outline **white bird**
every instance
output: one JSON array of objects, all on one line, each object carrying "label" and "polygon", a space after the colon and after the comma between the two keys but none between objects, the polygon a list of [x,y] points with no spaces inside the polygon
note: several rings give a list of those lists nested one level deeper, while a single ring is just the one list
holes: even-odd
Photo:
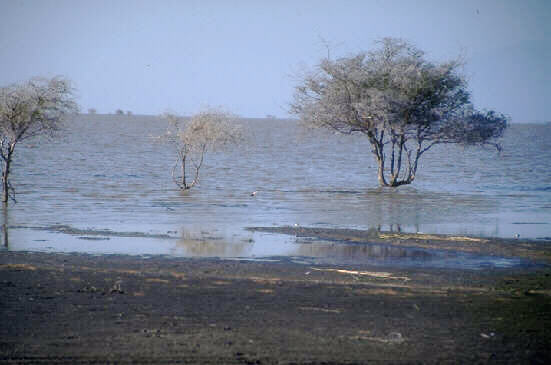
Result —
[{"label": "white bird", "polygon": [[257,191],[253,191],[253,192],[249,195],[254,197],[255,195],[256,197]]},{"label": "white bird", "polygon": [[519,239],[520,238],[520,234],[516,233],[515,236],[516,239]]}]

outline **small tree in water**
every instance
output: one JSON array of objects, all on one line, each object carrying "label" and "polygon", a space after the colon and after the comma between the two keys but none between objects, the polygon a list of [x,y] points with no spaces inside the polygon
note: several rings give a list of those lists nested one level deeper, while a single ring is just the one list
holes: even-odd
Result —
[{"label": "small tree in water", "polygon": [[453,61],[437,65],[426,60],[422,51],[400,39],[386,38],[380,41],[380,49],[337,60],[323,59],[315,71],[307,75],[297,87],[290,109],[309,125],[324,127],[346,134],[362,133],[368,138],[378,165],[378,180],[380,185],[394,187],[412,183],[416,176],[419,158],[436,144],[452,143],[468,145],[492,145],[500,149],[496,141],[501,136],[507,125],[507,117],[492,111],[482,112],[473,108],[464,78],[457,72],[461,62]]},{"label": "small tree in water", "polygon": [[68,80],[58,77],[50,79],[35,78],[21,84],[16,84],[0,88],[0,152],[2,172],[2,202],[7,204],[10,197],[15,201],[13,188],[10,183],[9,178],[16,145],[31,138],[43,135],[50,136],[60,129],[62,123],[69,114],[77,113],[78,109],[73,97],[72,89]]},{"label": "small tree in water", "polygon": [[[239,142],[241,138],[240,129],[235,123],[236,117],[230,113],[215,109],[208,109],[192,116],[191,118],[185,118],[172,114],[165,114],[164,116],[169,122],[169,127],[164,139],[167,140],[175,146],[178,154],[178,159],[172,170],[172,176],[174,181],[179,188],[183,190],[189,190],[199,182],[199,173],[204,161],[204,157],[208,151],[213,151],[229,144],[235,144]],[[176,172],[179,166],[182,175],[177,176]],[[192,170],[191,177],[189,176],[189,170]]]}]

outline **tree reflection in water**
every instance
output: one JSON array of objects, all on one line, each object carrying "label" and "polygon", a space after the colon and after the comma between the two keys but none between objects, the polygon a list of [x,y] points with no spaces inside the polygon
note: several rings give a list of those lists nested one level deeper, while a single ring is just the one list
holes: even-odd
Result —
[{"label": "tree reflection in water", "polygon": [[225,237],[219,236],[214,233],[206,231],[193,232],[191,231],[184,231],[181,237],[176,243],[175,254],[194,257],[239,257],[250,256],[250,252],[255,242],[251,239],[246,239],[242,237],[238,240],[229,240]]}]

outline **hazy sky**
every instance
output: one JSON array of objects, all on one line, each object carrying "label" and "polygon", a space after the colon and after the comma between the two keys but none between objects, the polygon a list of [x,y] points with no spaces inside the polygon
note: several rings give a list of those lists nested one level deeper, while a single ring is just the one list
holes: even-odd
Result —
[{"label": "hazy sky", "polygon": [[119,108],[139,114],[156,114],[168,110],[188,115],[207,105],[221,105],[242,116],[286,115],[295,82],[293,76],[304,67],[310,67],[326,54],[322,38],[332,46],[332,58],[371,48],[374,40],[386,36],[403,37],[426,51],[431,60],[441,61],[461,55],[467,59],[466,71],[476,107],[495,109],[511,116],[514,122],[551,121],[551,0],[411,1],[369,0],[347,1],[299,0],[215,1],[152,1],[0,0],[0,85],[23,81],[33,76],[65,75],[74,82],[83,111],[94,106],[102,114]]}]

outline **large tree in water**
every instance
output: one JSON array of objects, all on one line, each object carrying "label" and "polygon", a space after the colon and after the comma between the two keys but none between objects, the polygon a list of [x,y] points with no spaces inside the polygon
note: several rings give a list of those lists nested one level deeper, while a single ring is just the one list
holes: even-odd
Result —
[{"label": "large tree in water", "polygon": [[0,158],[2,189],[2,203],[7,204],[10,197],[15,201],[15,191],[10,183],[9,179],[16,146],[29,139],[44,135],[50,136],[60,129],[63,123],[68,116],[78,111],[78,106],[74,100],[73,91],[69,81],[61,77],[55,77],[50,79],[44,78],[34,78],[24,83],[11,85],[0,88]]},{"label": "large tree in water", "polygon": [[380,47],[373,51],[335,60],[324,58],[313,71],[304,76],[296,89],[291,110],[309,125],[324,127],[346,134],[361,133],[368,138],[378,165],[378,180],[380,185],[394,187],[412,183],[416,176],[419,160],[433,145],[452,143],[467,145],[492,145],[498,148],[497,139],[501,137],[507,125],[507,119],[504,115],[491,111],[478,111],[472,106],[464,77],[459,72],[461,64],[458,60],[437,64],[428,61],[421,50],[400,39],[386,38],[378,42]]}]

